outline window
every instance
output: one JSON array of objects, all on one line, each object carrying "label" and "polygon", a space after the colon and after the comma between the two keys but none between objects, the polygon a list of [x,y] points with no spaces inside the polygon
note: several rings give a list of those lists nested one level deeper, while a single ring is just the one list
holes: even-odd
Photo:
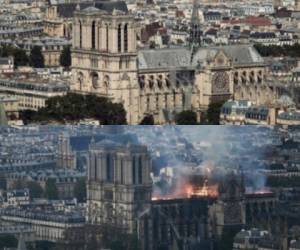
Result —
[{"label": "window", "polygon": [[120,176],[121,174],[120,178],[121,184],[124,184],[125,183],[124,178],[124,164],[123,159],[121,159],[120,166],[120,174],[121,172]]},{"label": "window", "polygon": [[79,47],[82,48],[82,25],[80,20],[79,23]]},{"label": "window", "polygon": [[106,169],[107,181],[111,182],[113,181],[114,173],[114,167],[113,160],[110,154],[107,154],[106,159]]},{"label": "window", "polygon": [[121,28],[121,24],[119,24],[118,27],[118,52],[121,52],[121,43],[122,37],[121,39],[122,35],[121,32],[122,34],[121,30],[122,32]]},{"label": "window", "polygon": [[95,49],[96,40],[95,42],[96,38],[96,28],[95,21],[93,21],[92,24],[91,30],[92,28],[91,33],[91,39],[92,45],[91,43],[92,49]]},{"label": "window", "polygon": [[107,24],[106,26],[106,49],[108,52],[109,48],[109,28]]},{"label": "window", "polygon": [[138,184],[142,184],[142,180],[143,182],[142,177],[143,173],[142,168],[143,168],[142,163],[142,158],[143,157],[139,156],[138,165]]},{"label": "window", "polygon": [[146,108],[148,112],[150,108],[150,97],[151,96],[147,95],[147,102],[146,100],[147,104],[147,108]]},{"label": "window", "polygon": [[124,51],[127,52],[128,50],[128,24],[125,24],[124,29]]},{"label": "window", "polygon": [[119,69],[122,69],[122,58],[120,58],[119,63]]},{"label": "window", "polygon": [[135,157],[133,157],[132,160],[132,184],[135,184],[136,182],[136,164]]}]

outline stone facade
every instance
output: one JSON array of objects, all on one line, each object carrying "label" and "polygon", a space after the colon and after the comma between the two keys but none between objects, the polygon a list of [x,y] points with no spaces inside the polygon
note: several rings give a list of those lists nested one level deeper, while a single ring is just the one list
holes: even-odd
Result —
[{"label": "stone facade", "polygon": [[80,11],[76,11],[73,24],[72,77],[71,90],[83,93],[93,93],[110,98],[115,102],[122,102],[127,112],[127,120],[129,124],[138,124],[145,115],[153,115],[155,122],[159,124],[174,122],[174,114],[184,110],[194,110],[200,119],[202,113],[206,111],[210,103],[227,100],[231,98],[240,99],[246,99],[257,104],[270,104],[277,98],[277,89],[265,83],[265,64],[263,59],[251,45],[243,45],[195,48],[191,50],[187,48],[173,48],[154,50],[149,49],[137,50],[136,34],[138,26],[133,17],[124,10],[120,11],[115,9],[111,12],[95,7],[89,7]]},{"label": "stone facade", "polygon": [[137,56],[136,43],[136,25],[133,16],[127,15],[122,12],[114,10],[112,14],[108,14],[94,7],[90,7],[80,12],[75,12],[75,20],[73,26],[73,45],[72,64],[73,68],[72,73],[72,89],[78,91],[85,93],[93,93],[111,98],[118,102],[122,102],[127,112],[127,119],[128,123],[138,123],[138,95],[139,91],[137,81],[137,67],[136,60]]},{"label": "stone facade", "polygon": [[131,145],[123,146],[117,145],[111,142],[101,142],[101,144],[91,144],[90,149],[88,171],[87,198],[87,222],[93,224],[108,224],[117,226],[121,228],[125,228],[128,232],[136,232],[137,228],[137,217],[139,212],[143,211],[151,200],[152,184],[150,176],[150,157],[146,147],[142,146]]}]

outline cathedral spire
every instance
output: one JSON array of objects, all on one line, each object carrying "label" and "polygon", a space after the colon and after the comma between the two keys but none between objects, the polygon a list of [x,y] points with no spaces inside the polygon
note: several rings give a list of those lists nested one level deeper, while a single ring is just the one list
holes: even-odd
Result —
[{"label": "cathedral spire", "polygon": [[199,0],[193,0],[193,7],[191,19],[190,32],[190,46],[193,50],[195,47],[199,47],[201,44],[201,19],[199,13]]}]

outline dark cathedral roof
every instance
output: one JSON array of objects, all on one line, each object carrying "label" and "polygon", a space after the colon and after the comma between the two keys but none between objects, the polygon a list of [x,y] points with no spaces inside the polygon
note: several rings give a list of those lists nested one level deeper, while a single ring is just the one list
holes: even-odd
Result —
[{"label": "dark cathedral roof", "polygon": [[126,5],[125,1],[97,1],[93,2],[89,1],[91,2],[71,3],[67,3],[57,4],[57,10],[58,14],[60,17],[69,18],[73,17],[74,13],[77,9],[77,5],[79,5],[81,11],[82,10],[91,7],[97,8],[97,9],[105,11],[109,13],[112,13],[114,9],[117,10],[127,13],[128,11],[127,5]]}]

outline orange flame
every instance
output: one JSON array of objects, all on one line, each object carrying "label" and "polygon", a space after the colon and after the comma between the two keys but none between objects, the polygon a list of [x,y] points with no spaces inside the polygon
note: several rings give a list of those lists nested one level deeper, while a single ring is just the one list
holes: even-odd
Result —
[{"label": "orange flame", "polygon": [[203,197],[209,197],[214,198],[218,197],[219,193],[218,190],[218,186],[217,184],[213,185],[208,185],[207,179],[202,187],[200,187],[200,188],[189,183],[182,185],[180,189],[170,194],[164,195],[154,195],[152,196],[152,200],[167,200],[179,198]]}]

